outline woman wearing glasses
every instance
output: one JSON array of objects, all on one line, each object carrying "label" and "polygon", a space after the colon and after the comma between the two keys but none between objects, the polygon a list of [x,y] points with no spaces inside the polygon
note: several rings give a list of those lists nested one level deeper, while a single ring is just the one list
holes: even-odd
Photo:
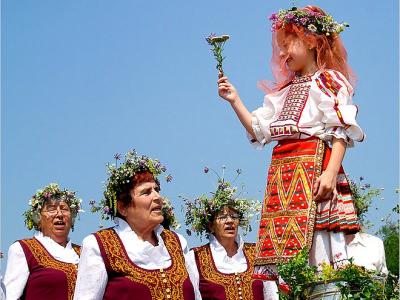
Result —
[{"label": "woman wearing glasses", "polygon": [[30,230],[35,228],[36,232],[33,238],[20,240],[11,245],[9,249],[7,267],[4,280],[7,300],[22,299],[51,299],[68,300],[72,299],[76,280],[79,257],[80,247],[71,243],[68,237],[70,231],[73,227],[75,218],[80,210],[81,200],[75,197],[75,192],[60,189],[57,184],[50,184],[42,190],[38,190],[29,202],[29,208],[24,214],[26,227]]},{"label": "woman wearing glasses", "polygon": [[275,283],[252,279],[252,273],[254,268],[255,244],[251,243],[245,243],[238,233],[238,228],[242,227],[245,233],[250,228],[249,221],[254,214],[260,207],[258,202],[245,199],[240,199],[235,196],[236,188],[232,188],[229,182],[219,180],[217,189],[211,198],[202,196],[193,201],[186,199],[186,224],[192,226],[191,230],[199,234],[204,234],[209,238],[209,243],[191,250],[191,254],[196,263],[198,272],[198,282],[202,299],[212,299],[216,300],[223,299],[244,299],[248,300],[255,299],[278,299],[277,290]]}]

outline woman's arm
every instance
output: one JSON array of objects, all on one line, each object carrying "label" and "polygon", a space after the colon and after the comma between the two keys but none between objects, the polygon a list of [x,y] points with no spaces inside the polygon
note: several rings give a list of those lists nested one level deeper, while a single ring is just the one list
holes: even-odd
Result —
[{"label": "woman's arm", "polygon": [[82,243],[82,250],[79,265],[77,279],[74,296],[74,300],[79,300],[83,299],[88,300],[102,300],[108,280],[107,272],[105,266],[100,250],[95,237],[92,235],[87,236]]},{"label": "woman's arm", "polygon": [[193,286],[195,295],[195,300],[200,300],[202,299],[199,288],[199,275],[196,264],[193,250],[189,251],[187,242],[185,238],[181,235],[177,234],[179,238],[183,252],[183,253],[185,260],[185,265],[188,272],[189,277]]},{"label": "woman's arm", "polygon": [[346,149],[346,143],[343,139],[339,139],[334,137],[332,139],[332,150],[328,165],[326,169],[316,181],[314,185],[314,191],[315,201],[322,201],[336,198],[337,195],[336,190],[337,175],[339,171],[342,164]]},{"label": "woman's arm", "polygon": [[252,115],[245,106],[240,98],[238,93],[235,87],[229,82],[227,77],[223,77],[218,80],[218,92],[221,97],[230,103],[232,107],[239,119],[242,124],[254,139],[256,138],[252,127]]},{"label": "woman's arm", "polygon": [[24,252],[19,242],[16,242],[10,246],[8,253],[7,267],[4,279],[4,283],[6,291],[6,298],[11,300],[18,299],[22,296],[24,290],[30,273]]}]

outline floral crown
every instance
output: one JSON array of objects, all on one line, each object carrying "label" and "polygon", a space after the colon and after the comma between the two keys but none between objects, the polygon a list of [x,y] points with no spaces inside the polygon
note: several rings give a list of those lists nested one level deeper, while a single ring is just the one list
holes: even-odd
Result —
[{"label": "floral crown", "polygon": [[326,15],[321,13],[307,10],[300,10],[296,7],[290,8],[292,9],[281,10],[277,13],[272,14],[269,19],[272,23],[271,31],[276,31],[280,29],[280,28],[284,28],[285,24],[292,23],[296,25],[301,26],[305,28],[313,34],[324,35],[328,36],[332,34],[338,34],[343,31],[347,27],[349,27],[349,24],[345,22],[341,23],[336,22],[331,15],[327,14]]},{"label": "floral crown", "polygon": [[[96,205],[94,200],[90,200],[91,210],[93,212],[101,211],[103,221],[104,220],[108,220],[115,217],[117,213],[117,195],[122,192],[123,187],[129,184],[135,174],[147,171],[151,173],[156,181],[157,183],[158,181],[157,177],[166,171],[166,167],[160,163],[157,159],[152,160],[152,159],[146,156],[138,154],[135,149],[126,153],[124,162],[118,165],[118,161],[122,158],[120,153],[114,155],[115,160],[115,164],[109,163],[107,165],[107,172],[109,176],[105,184],[105,190],[103,194],[104,196],[100,202],[100,206]],[[173,179],[170,174],[166,177],[166,181],[169,182]]]},{"label": "floral crown", "polygon": [[40,216],[41,211],[45,203],[50,200],[63,201],[70,207],[72,219],[72,230],[74,225],[74,221],[79,212],[82,212],[81,208],[81,204],[82,200],[76,197],[76,192],[67,190],[68,189],[61,190],[57,183],[52,183],[36,192],[29,201],[29,209],[22,214],[25,218],[25,224],[29,231],[33,229],[40,230],[39,226]]},{"label": "floral crown", "polygon": [[[211,169],[218,177],[217,188],[215,192],[213,192],[211,197],[208,197],[204,194],[193,200],[183,197],[185,204],[185,225],[191,225],[191,231],[186,230],[189,236],[193,230],[198,235],[206,234],[206,237],[209,233],[209,225],[214,219],[215,215],[222,211],[225,206],[228,206],[237,212],[239,216],[239,226],[243,228],[245,234],[249,231],[251,231],[250,221],[254,214],[261,210],[261,205],[258,201],[241,198],[236,195],[237,191],[237,187],[232,187],[230,182],[227,181],[220,177],[215,171]],[[237,175],[235,179],[241,174],[241,169],[236,170]],[[210,169],[206,167],[203,172],[208,173]],[[225,167],[223,167],[224,172]]]}]

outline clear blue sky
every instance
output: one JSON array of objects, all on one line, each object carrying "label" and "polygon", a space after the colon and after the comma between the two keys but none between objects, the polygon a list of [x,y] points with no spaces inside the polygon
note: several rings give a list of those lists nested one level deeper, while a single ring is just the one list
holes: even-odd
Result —
[{"label": "clear blue sky", "polygon": [[[272,145],[268,145],[263,151],[256,151],[248,144],[244,131],[229,106],[217,97],[215,63],[204,39],[210,32],[232,35],[225,49],[225,70],[250,110],[262,105],[263,93],[255,87],[257,80],[271,78],[269,67],[271,34],[267,17],[273,12],[292,5],[303,6],[311,3],[304,1],[185,1],[87,0],[83,1],[25,0],[3,0],[2,4],[1,175],[1,248],[5,253],[13,241],[33,235],[24,228],[22,214],[32,193],[51,182],[58,182],[64,187],[78,191],[87,212],[81,215],[71,236],[74,242],[81,243],[83,237],[97,230],[100,216],[89,213],[88,200],[102,198],[102,183],[106,178],[105,163],[113,160],[114,153],[123,153],[132,148],[164,162],[174,177],[173,183],[163,185],[163,193],[171,199],[182,222],[180,195],[193,196],[211,191],[215,186],[215,178],[201,173],[204,165],[217,169],[225,164],[232,177],[235,168],[241,168],[244,172],[239,181],[245,183],[248,196],[261,198],[265,185],[267,166],[270,160]],[[384,187],[384,200],[377,200],[369,215],[371,220],[379,225],[380,218],[386,215],[398,200],[394,191],[399,185],[398,78],[398,1],[313,1],[341,21],[347,21],[351,27],[342,34],[349,56],[350,63],[359,77],[354,102],[360,105],[359,122],[367,134],[367,140],[347,152],[344,165],[347,172],[354,178],[362,176],[374,187]],[[192,247],[201,242],[195,237],[189,237]],[[255,242],[256,230],[247,237]]]}]

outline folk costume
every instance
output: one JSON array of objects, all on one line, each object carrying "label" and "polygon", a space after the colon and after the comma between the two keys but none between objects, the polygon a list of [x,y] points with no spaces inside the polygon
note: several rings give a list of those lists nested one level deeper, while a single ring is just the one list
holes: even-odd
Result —
[{"label": "folk costume", "polygon": [[229,258],[225,249],[211,233],[209,236],[209,243],[199,247],[193,248],[190,252],[194,257],[198,271],[196,275],[199,281],[199,288],[203,299],[214,299],[227,300],[246,299],[250,300],[265,299],[271,300],[278,299],[277,288],[275,283],[271,281],[264,281],[252,279],[255,255],[255,244],[251,243],[244,243],[242,238],[238,234],[236,241],[239,247],[237,253]]},{"label": "folk costume", "polygon": [[[186,224],[191,226],[191,230],[199,235],[204,235],[209,239],[209,243],[193,249],[189,252],[197,267],[194,278],[194,283],[199,287],[202,298],[210,300],[231,300],[235,299],[274,300],[278,298],[276,282],[270,281],[263,282],[252,278],[254,268],[255,250],[255,244],[245,243],[238,233],[239,226],[243,229],[244,234],[251,229],[250,222],[255,213],[260,212],[261,206],[258,201],[239,197],[237,193],[237,187],[232,186],[230,182],[211,169],[218,177],[217,189],[208,196],[204,194],[194,199],[184,198],[186,210],[185,214]],[[210,169],[206,167],[203,172],[208,173]],[[241,170],[237,169],[237,176],[241,174]],[[234,245],[231,251],[229,244]],[[228,242],[223,246],[223,240]]]},{"label": "folk costume", "polygon": [[45,299],[59,299],[72,300],[76,281],[77,271],[79,260],[80,247],[68,241],[66,248],[60,245],[49,237],[43,236],[42,232],[37,232],[33,238],[29,239],[19,240],[10,246],[8,254],[8,261],[4,281],[7,299],[13,300],[20,299],[32,300]]},{"label": "folk costume", "polygon": [[[72,300],[77,276],[77,266],[79,262],[80,246],[71,243],[67,236],[74,225],[75,219],[81,210],[81,199],[77,198],[76,192],[61,188],[57,183],[51,183],[35,193],[29,201],[28,209],[24,213],[26,227],[30,230],[34,229],[37,231],[31,239],[18,240],[9,247],[7,266],[4,281],[6,292],[6,300],[23,299],[30,300],[49,299]],[[63,240],[58,242],[49,236],[53,233],[55,226],[60,234],[57,238]]]},{"label": "folk costume", "polygon": [[[364,135],[356,120],[358,109],[352,102],[353,88],[342,74],[333,70],[320,70],[311,76],[295,77],[289,84],[277,91],[265,96],[263,106],[252,113],[252,126],[256,139],[249,138],[252,144],[259,148],[272,141],[279,141],[273,149],[272,159],[268,172],[266,189],[258,237],[255,266],[271,265],[288,260],[304,247],[311,249],[309,262],[316,264],[322,261],[332,261],[332,252],[346,252],[343,233],[354,233],[360,230],[348,182],[342,167],[337,177],[337,199],[316,203],[313,199],[313,184],[325,169],[328,164],[331,150],[329,145],[333,137],[343,139],[349,148],[353,146],[355,141],[363,141]],[[266,279],[272,274],[261,267],[255,277]]]},{"label": "folk costume", "polygon": [[188,251],[186,240],[180,235],[165,229],[160,224],[154,231],[159,244],[155,247],[148,242],[140,240],[125,220],[116,217],[114,221],[118,224],[112,228],[101,230],[85,238],[83,242],[81,259],[74,299],[130,299],[134,297],[145,300],[156,299],[169,299],[184,300],[201,299],[199,292],[195,290],[191,280],[193,261],[188,261],[187,255]]}]

